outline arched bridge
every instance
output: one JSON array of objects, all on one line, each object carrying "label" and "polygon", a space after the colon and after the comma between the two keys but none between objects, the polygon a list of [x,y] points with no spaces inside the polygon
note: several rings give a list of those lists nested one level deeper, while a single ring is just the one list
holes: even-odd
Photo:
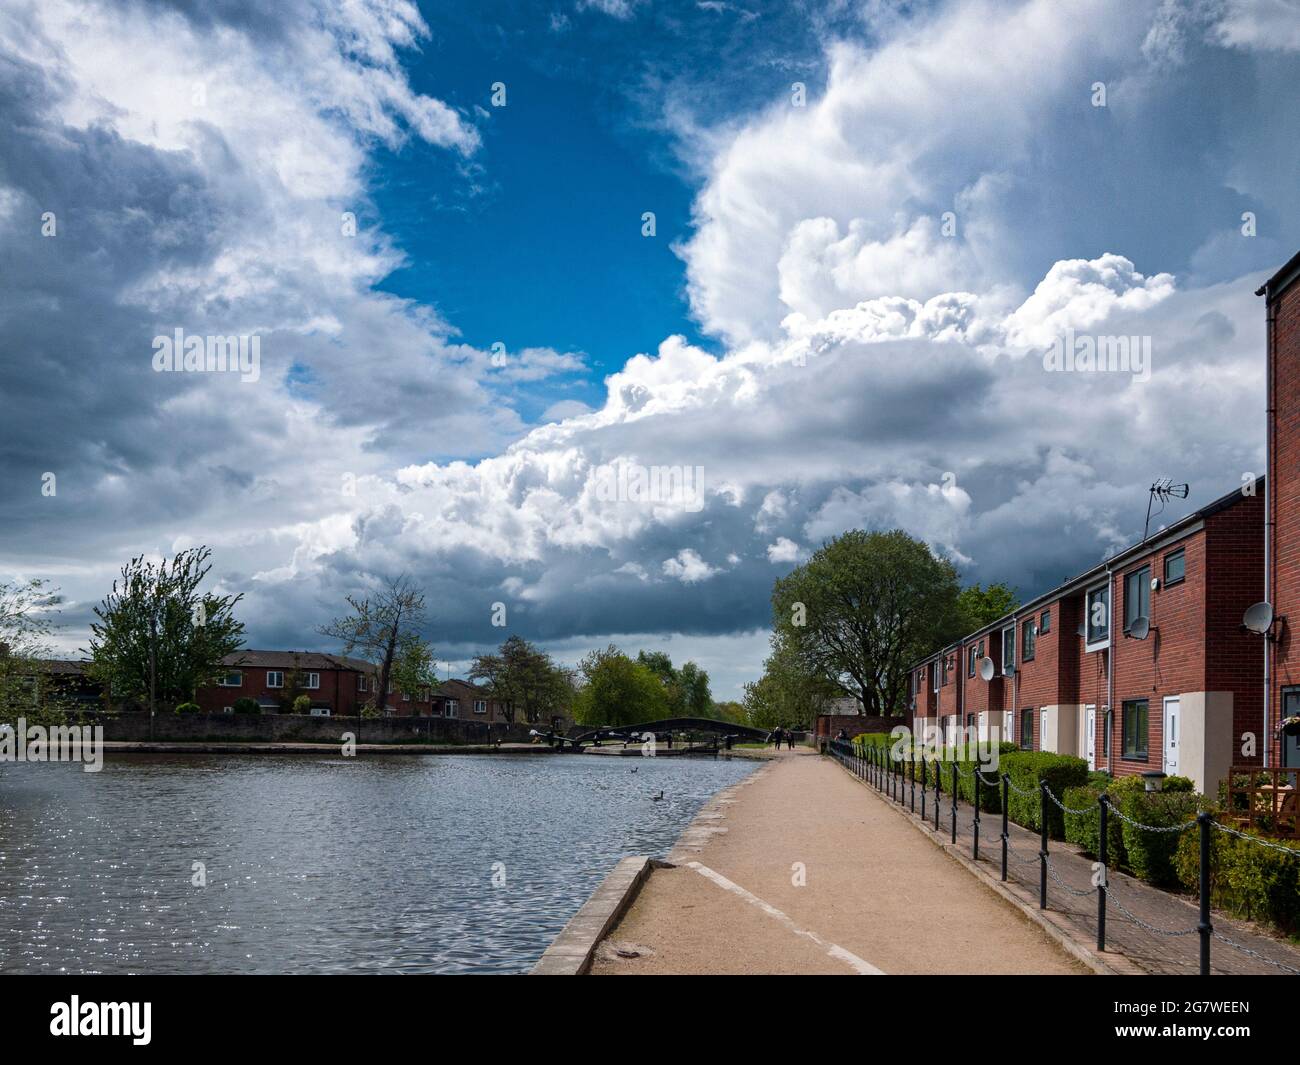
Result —
[{"label": "arched bridge", "polygon": [[629,743],[642,742],[647,733],[658,735],[669,733],[711,733],[718,737],[730,737],[734,740],[765,742],[770,733],[765,730],[721,720],[694,718],[670,718],[630,725],[598,728],[575,736],[565,738],[565,742],[577,747],[585,743],[594,743],[606,740]]}]

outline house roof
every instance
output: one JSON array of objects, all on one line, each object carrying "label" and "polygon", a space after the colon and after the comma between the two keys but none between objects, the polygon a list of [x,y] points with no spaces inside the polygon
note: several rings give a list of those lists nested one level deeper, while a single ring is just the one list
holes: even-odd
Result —
[{"label": "house roof", "polygon": [[[1077,593],[1110,570],[1122,569],[1129,563],[1199,531],[1205,519],[1236,504],[1246,497],[1241,488],[1237,488],[1140,541],[1098,563],[994,620],[922,658],[915,661],[909,669],[914,670],[936,658],[952,653],[971,640],[1009,625],[1023,615],[1033,612],[1064,596]],[[1262,475],[1254,481],[1254,490],[1257,495],[1266,483]]]},{"label": "house roof", "polygon": [[1300,252],[1298,252],[1266,282],[1256,292],[1256,296],[1265,295],[1270,302],[1275,299],[1300,276]]},{"label": "house roof", "polygon": [[46,674],[63,675],[81,675],[85,673],[88,660],[68,660],[50,659],[40,661],[41,668]]},{"label": "house roof", "polygon": [[262,668],[291,670],[295,669],[316,671],[327,670],[348,670],[362,672],[373,672],[377,668],[372,664],[360,658],[305,651],[242,649],[222,658],[222,664],[231,667]]}]

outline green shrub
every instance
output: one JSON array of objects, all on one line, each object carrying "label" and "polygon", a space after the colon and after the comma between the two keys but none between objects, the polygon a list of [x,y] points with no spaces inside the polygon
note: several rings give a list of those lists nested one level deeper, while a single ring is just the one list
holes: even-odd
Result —
[{"label": "green shrub", "polygon": [[[1212,904],[1234,916],[1268,923],[1288,935],[1300,934],[1300,843],[1271,839],[1251,830],[1240,830],[1249,838],[1243,839],[1215,829],[1211,833],[1210,876]],[[1191,892],[1199,890],[1199,830],[1190,830],[1179,837],[1174,862],[1180,883]],[[1274,846],[1264,846],[1261,839]]]},{"label": "green shrub", "polygon": [[199,713],[201,709],[198,704],[191,702],[185,702],[175,706],[175,713],[182,714]]},{"label": "green shrub", "polygon": [[293,702],[292,712],[296,714],[301,714],[305,715],[310,713],[311,705],[310,697],[304,694],[297,696]]},{"label": "green shrub", "polygon": [[[1039,784],[1045,781],[1053,794],[1060,800],[1068,788],[1085,785],[1088,777],[1087,762],[1077,757],[1046,752],[1016,751],[1001,757],[1001,770],[1009,775],[1012,786],[1009,798],[1009,818],[1017,823],[1034,830],[1041,830]],[[1047,824],[1049,837],[1059,839],[1064,839],[1064,817],[1060,808],[1049,799],[1047,803]]]},{"label": "green shrub", "polygon": [[[1175,855],[1182,836],[1196,836],[1196,829],[1191,829],[1181,833],[1147,831],[1125,822],[1122,828],[1125,860],[1134,875],[1152,884],[1163,887],[1175,886],[1180,882],[1175,863]],[[1169,827],[1193,821],[1204,799],[1193,791],[1148,792],[1140,788],[1130,788],[1115,804],[1129,819],[1154,827]]]},{"label": "green shrub", "polygon": [[256,700],[249,697],[241,697],[235,701],[232,707],[233,713],[238,714],[260,714],[260,707]]},{"label": "green shrub", "polygon": [[[1100,817],[1099,798],[1105,792],[1112,805],[1118,805],[1124,796],[1140,784],[1140,778],[1134,777],[1111,778],[1105,773],[1089,773],[1089,782],[1085,785],[1067,789],[1061,801],[1072,810],[1089,809],[1090,815],[1064,814],[1065,840],[1080,846],[1089,856],[1100,857]],[[1124,850],[1121,819],[1108,811],[1107,826],[1107,863],[1112,868],[1117,868],[1127,863]]]}]

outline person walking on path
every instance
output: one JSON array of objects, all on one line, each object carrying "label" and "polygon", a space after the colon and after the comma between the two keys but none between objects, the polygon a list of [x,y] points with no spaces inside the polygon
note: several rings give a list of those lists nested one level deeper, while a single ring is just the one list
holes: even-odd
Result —
[{"label": "person walking on path", "polygon": [[771,735],[772,742],[774,743],[775,749],[779,752],[783,735],[783,729],[778,725],[773,731]]}]

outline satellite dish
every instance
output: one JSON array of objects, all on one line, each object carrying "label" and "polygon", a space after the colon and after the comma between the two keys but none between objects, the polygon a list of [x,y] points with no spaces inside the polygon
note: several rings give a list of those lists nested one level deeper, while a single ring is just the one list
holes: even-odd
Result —
[{"label": "satellite dish", "polygon": [[1243,624],[1245,628],[1257,634],[1266,634],[1272,625],[1274,618],[1273,608],[1271,604],[1265,601],[1254,604],[1246,610],[1243,619]]},{"label": "satellite dish", "polygon": [[1081,622],[1077,628],[1077,634],[1082,637],[1086,638],[1087,634],[1087,628],[1085,623]]},{"label": "satellite dish", "polygon": [[993,680],[995,673],[995,665],[992,659],[988,657],[985,657],[980,660],[979,667],[979,673],[981,678],[987,682]]},{"label": "satellite dish", "polygon": [[1133,620],[1129,627],[1128,634],[1130,637],[1138,640],[1145,640],[1149,635],[1151,626],[1149,618],[1143,616],[1139,616]]}]

